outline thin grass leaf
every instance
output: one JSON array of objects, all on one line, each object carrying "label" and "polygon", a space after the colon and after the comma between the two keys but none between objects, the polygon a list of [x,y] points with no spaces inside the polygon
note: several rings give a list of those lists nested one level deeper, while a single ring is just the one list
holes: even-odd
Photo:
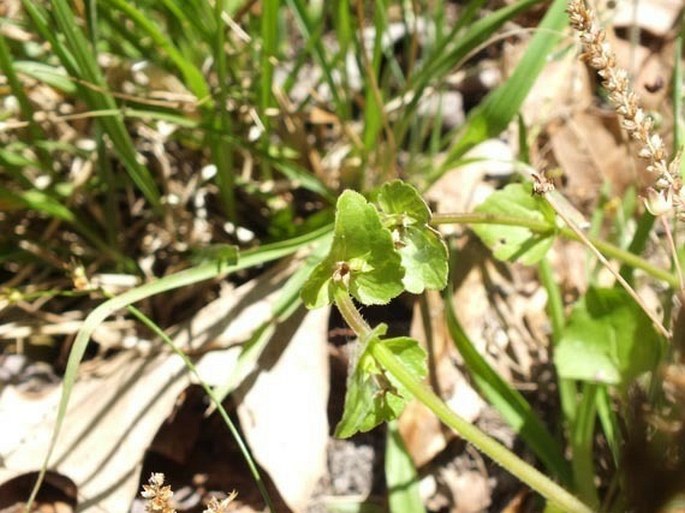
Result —
[{"label": "thin grass leaf", "polygon": [[[682,48],[685,41],[685,11],[681,11],[679,18],[678,25],[679,29],[677,37],[674,42],[674,67],[672,79],[672,98],[673,110],[675,117],[673,129],[674,146],[673,150],[675,154],[685,146],[685,136],[684,123],[683,98],[684,92],[682,88],[684,74],[683,71]],[[681,176],[685,179],[685,158],[681,162]]]},{"label": "thin grass leaf", "polygon": [[385,460],[385,473],[388,492],[388,502],[390,513],[425,513],[426,509],[421,501],[418,478],[415,466],[405,446],[398,429],[397,420],[387,422],[387,430]]},{"label": "thin grass leaf", "polygon": [[500,413],[506,421],[529,447],[551,473],[565,483],[571,483],[571,473],[560,446],[551,435],[530,405],[518,391],[514,389],[493,369],[476,349],[460,325],[455,312],[449,291],[445,296],[445,306],[447,327],[451,337],[464,360],[466,366],[480,392]]},{"label": "thin grass leaf", "polygon": [[300,266],[296,272],[291,275],[283,286],[278,297],[272,307],[272,318],[257,327],[251,337],[243,345],[236,364],[225,384],[215,390],[215,394],[220,401],[224,400],[235,388],[248,373],[252,371],[262,353],[275,331],[276,325],[284,322],[302,306],[302,301],[300,297],[300,291],[310,272],[326,255],[330,247],[332,237],[323,237],[316,245],[304,264]]},{"label": "thin grass leaf", "polygon": [[[414,117],[416,107],[423,94],[424,90],[431,84],[441,82],[451,70],[458,66],[468,54],[480,45],[484,43],[507,21],[541,1],[542,0],[521,0],[511,5],[504,7],[485,17],[476,21],[462,34],[462,25],[456,27],[434,47],[425,64],[415,72],[408,84],[410,88],[403,94],[411,93],[411,99],[403,109],[403,118],[397,132],[398,142],[402,139]],[[479,5],[474,3],[474,8],[466,11],[469,16],[475,15]]]},{"label": "thin grass leaf", "polygon": [[361,59],[366,71],[364,109],[363,117],[364,121],[362,139],[367,152],[378,146],[378,137],[383,125],[384,105],[377,81],[381,63],[383,38],[387,29],[384,17],[381,12],[384,7],[381,2],[377,2],[374,12],[374,38],[371,59],[368,58],[368,49],[364,43],[364,26],[358,27],[360,45],[359,52],[365,52]]},{"label": "thin grass leaf", "polygon": [[229,80],[227,69],[227,61],[224,48],[225,42],[225,26],[222,19],[222,15],[224,11],[224,0],[216,0],[214,13],[217,30],[213,47],[215,63],[219,85],[217,98],[218,106],[217,112],[214,113],[212,122],[214,127],[218,130],[218,134],[209,134],[209,142],[212,152],[213,159],[217,169],[216,181],[219,188],[224,210],[229,221],[235,221],[237,215],[234,190],[235,186],[234,163],[233,154],[229,145],[225,144],[220,136],[232,134],[232,125],[231,118],[225,107],[229,96],[228,89]]},{"label": "thin grass leaf", "polygon": [[328,59],[326,50],[319,37],[313,39],[314,35],[323,33],[322,25],[325,21],[321,16],[317,22],[317,26],[313,23],[302,0],[285,0],[293,13],[299,29],[303,37],[308,42],[311,38],[316,42],[313,48],[314,52],[314,57],[324,73],[324,77],[332,95],[336,113],[344,120],[349,119],[351,114],[350,108],[340,89],[339,85],[334,78],[334,69]]},{"label": "thin grass leaf", "polygon": [[574,427],[570,435],[572,451],[572,463],[575,489],[582,501],[596,508],[599,504],[599,499],[595,482],[595,472],[593,446],[597,405],[596,399],[599,385],[588,383],[582,385],[581,398]]},{"label": "thin grass leaf", "polygon": [[[189,2],[186,0],[177,1],[171,0],[162,0],[160,1],[179,22],[184,32],[187,33],[189,27],[193,28],[195,32],[192,34],[198,34],[202,40],[211,45],[211,42],[217,29],[224,24],[223,21],[216,20],[211,11],[211,7],[209,2]],[[225,5],[221,5],[222,9],[225,9]]]},{"label": "thin grass leaf", "polygon": [[[33,116],[34,112],[28,97],[21,82],[17,76],[12,57],[5,38],[0,31],[0,70],[5,76],[11,90],[18,102],[23,119],[27,121],[29,134],[33,142],[46,138],[40,126],[34,120]],[[41,152],[39,156],[44,169],[49,172],[52,172],[52,167],[48,165],[47,156]]]},{"label": "thin grass leaf", "polygon": [[[109,110],[118,109],[114,99],[107,91],[107,86],[98,67],[93,53],[74,16],[65,0],[53,0],[52,5],[57,24],[64,36],[64,40],[55,36],[55,28],[48,23],[45,12],[41,10],[30,0],[22,0],[22,4],[40,35],[47,40],[70,75],[93,85],[96,89],[80,86],[81,95],[92,110]],[[157,209],[161,206],[160,195],[154,180],[148,169],[138,161],[139,156],[121,119],[117,117],[105,117],[98,119],[111,140],[129,175],[149,202]]]},{"label": "thin grass leaf", "polygon": [[78,232],[91,242],[102,254],[123,265],[127,270],[131,271],[137,268],[134,262],[103,241],[94,230],[81,221],[69,208],[53,197],[37,189],[21,192],[15,192],[0,185],[0,207],[5,210],[25,209],[43,213],[53,218],[70,224]]},{"label": "thin grass leaf", "polygon": [[[120,10],[148,36],[151,38],[157,48],[164,52],[179,70],[183,76],[185,84],[196,97],[201,101],[210,97],[210,93],[209,88],[202,73],[192,62],[188,61],[169,38],[151,20],[147,14],[139,10],[132,4],[125,0],[105,0],[105,3]],[[211,101],[206,105],[211,106]]]},{"label": "thin grass leaf", "polygon": [[261,35],[262,45],[260,57],[260,104],[263,113],[267,109],[273,105],[273,94],[272,89],[273,85],[274,59],[278,53],[279,33],[278,18],[280,7],[280,0],[265,0],[262,5],[261,28]]},{"label": "thin grass leaf", "polygon": [[130,306],[126,308],[138,319],[154,333],[162,339],[166,345],[170,347],[183,361],[189,372],[194,375],[211,401],[213,406],[218,410],[225,424],[229,430],[241,453],[247,464],[251,474],[257,485],[259,491],[266,504],[269,511],[275,513],[276,511],[263,479],[253,458],[248,448],[239,431],[222,405],[222,401],[213,390],[201,377],[196,367],[192,361],[182,350],[175,346],[173,342],[167,334],[149,318],[135,307]]},{"label": "thin grass leaf", "polygon": [[12,62],[15,72],[23,74],[42,82],[67,95],[71,95],[76,94],[77,90],[75,82],[61,69],[44,63],[33,61],[15,61]]},{"label": "thin grass leaf", "polygon": [[[547,257],[545,257],[539,262],[538,267],[539,275],[548,297],[547,306],[552,327],[552,342],[556,346],[561,339],[565,323],[565,319],[563,301],[560,288],[555,279],[552,268]],[[576,401],[577,391],[575,381],[562,379],[558,379],[558,384],[561,407],[568,429],[572,429],[575,421],[577,408]]]},{"label": "thin grass leaf", "polygon": [[567,24],[567,17],[565,12],[566,0],[554,0],[540,24],[524,55],[511,76],[506,82],[490,94],[475,108],[470,112],[465,125],[459,132],[456,140],[449,150],[447,158],[431,178],[435,180],[469,149],[485,139],[499,135],[508,125],[519,110],[539,74],[546,64],[547,57],[563,36],[563,30]]},{"label": "thin grass leaf", "polygon": [[[104,137],[102,125],[95,124],[95,137],[97,156],[99,164],[96,169],[101,181],[106,184],[114,183],[115,176],[111,161],[107,157],[107,149]],[[108,242],[111,246],[116,247],[119,239],[118,234],[121,233],[121,227],[119,211],[117,207],[118,198],[116,194],[107,194],[105,201],[105,214],[104,222],[106,229]],[[88,0],[86,4],[88,25],[88,32],[92,47],[96,48],[99,34],[98,23],[98,12],[97,0]]]},{"label": "thin grass leaf", "polygon": [[44,480],[48,466],[63,424],[72,390],[77,376],[78,369],[93,331],[108,317],[118,311],[146,298],[165,292],[268,262],[293,253],[300,248],[329,235],[333,227],[327,226],[305,235],[245,252],[239,258],[239,262],[232,266],[226,266],[219,262],[208,262],[196,267],[185,270],[130,290],[99,305],[86,318],[73,343],[67,363],[63,379],[63,387],[49,448],[28,502],[27,510],[29,510]]},{"label": "thin grass leaf", "polygon": [[608,392],[607,387],[600,387],[597,393],[596,401],[597,413],[604,435],[613,457],[614,463],[618,468],[621,463],[621,450],[623,446],[623,439],[616,412],[614,408],[614,403]]}]

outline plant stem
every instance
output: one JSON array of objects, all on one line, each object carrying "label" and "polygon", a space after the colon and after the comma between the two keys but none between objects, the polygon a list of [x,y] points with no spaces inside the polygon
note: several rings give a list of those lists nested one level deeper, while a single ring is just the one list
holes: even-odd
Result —
[{"label": "plant stem", "polygon": [[588,513],[592,510],[560,486],[555,483],[539,471],[521,459],[508,449],[452,411],[442,400],[423,384],[418,382],[392,352],[385,347],[379,339],[370,340],[369,347],[370,354],[386,369],[411,392],[413,396],[424,404],[442,421],[475,447],[558,507],[563,511],[570,513]]},{"label": "plant stem", "polygon": [[339,287],[335,294],[335,303],[342,316],[348,325],[357,335],[360,339],[364,339],[371,333],[372,329],[363,318],[354,304],[351,298],[346,290]]},{"label": "plant stem", "polygon": [[[592,513],[591,509],[539,471],[521,459],[508,449],[452,411],[444,402],[425,385],[416,380],[403,364],[391,351],[387,349],[380,339],[374,337],[369,340],[368,350],[381,366],[389,371],[412,395],[426,406],[445,424],[478,449],[562,510],[569,513]],[[371,333],[371,328],[358,311],[346,290],[339,288],[335,294],[335,303],[344,319],[361,339]]]},{"label": "plant stem", "polygon": [[[455,213],[433,214],[431,225],[452,224],[494,224],[523,227],[537,233],[552,233],[556,230],[546,222],[528,218],[514,216],[475,212],[473,213]],[[642,270],[654,278],[662,281],[675,288],[679,286],[678,278],[671,273],[652,264],[632,253],[593,236],[587,236],[588,240],[607,257],[613,258],[629,266]],[[568,227],[562,227],[555,231],[568,240],[582,241],[580,237]]]},{"label": "plant stem", "polygon": [[[538,268],[540,279],[547,293],[548,298],[548,302],[547,306],[552,327],[552,341],[555,346],[560,342],[565,324],[563,305],[560,289],[554,278],[554,274],[551,266],[547,258],[543,258],[540,262]],[[559,378],[558,383],[559,398],[562,411],[567,425],[567,429],[572,430],[575,421],[577,405],[577,389],[574,381],[569,379],[563,379]]]}]

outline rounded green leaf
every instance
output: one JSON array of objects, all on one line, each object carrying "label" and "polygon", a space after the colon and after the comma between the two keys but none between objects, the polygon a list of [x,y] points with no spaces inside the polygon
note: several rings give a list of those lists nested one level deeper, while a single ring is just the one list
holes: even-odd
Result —
[{"label": "rounded green leaf", "polygon": [[555,363],[560,377],[615,385],[625,385],[641,373],[654,369],[660,358],[662,347],[662,340],[653,327],[649,318],[628,294],[621,289],[590,288],[584,297],[575,305],[555,353]]},{"label": "rounded green leaf", "polygon": [[549,205],[542,198],[532,195],[530,186],[519,184],[511,184],[502,189],[491,194],[486,201],[476,208],[477,212],[506,216],[513,216],[549,224],[550,231],[546,233],[537,233],[525,227],[490,224],[475,225],[472,229],[492,251],[496,258],[507,261],[519,261],[530,266],[539,261],[546,253],[552,245],[554,237],[554,213]]},{"label": "rounded green leaf", "polygon": [[[369,431],[382,422],[395,419],[399,416],[412,396],[408,390],[390,374],[385,372],[376,362],[367,349],[363,352],[354,368],[353,373],[348,379],[343,416],[336,429],[336,436],[346,438],[356,433]],[[382,340],[375,334],[368,344],[384,344],[398,358],[417,379],[424,379],[427,374],[426,354],[417,341],[408,337],[401,337]]]},{"label": "rounded green leaf", "polygon": [[397,179],[382,186],[377,199],[380,209],[385,216],[384,225],[392,231],[395,246],[400,255],[405,272],[403,283],[406,290],[415,294],[421,294],[426,288],[440,290],[446,286],[448,274],[448,255],[447,248],[440,234],[429,226],[431,215],[430,209],[415,188]]},{"label": "rounded green leaf", "polygon": [[411,226],[405,229],[401,239],[402,243],[399,251],[405,271],[403,282],[407,291],[416,294],[420,294],[426,289],[441,290],[446,286],[448,274],[448,252],[447,247],[440,234],[428,226],[421,227]]},{"label": "rounded green leaf", "polygon": [[412,186],[400,180],[394,180],[383,185],[379,192],[377,200],[379,206],[384,213],[388,215],[396,214],[405,216],[411,219],[411,223],[425,224],[430,221],[431,215],[429,208],[417,190]]},{"label": "rounded green leaf", "polygon": [[359,301],[364,304],[386,304],[404,290],[402,279],[404,275],[400,257],[395,248],[390,231],[383,227],[377,209],[361,195],[353,191],[343,191],[337,202],[334,236],[330,253],[313,271],[302,290],[302,297],[307,307],[312,308],[332,303],[335,287],[340,286],[344,287]]}]

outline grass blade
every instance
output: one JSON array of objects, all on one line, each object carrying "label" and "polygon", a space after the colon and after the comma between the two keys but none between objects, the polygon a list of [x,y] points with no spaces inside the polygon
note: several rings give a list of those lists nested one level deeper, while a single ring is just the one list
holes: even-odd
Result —
[{"label": "grass blade", "polygon": [[[318,26],[315,26],[308,15],[306,6],[302,4],[302,0],[286,0],[286,1],[294,15],[303,38],[307,41],[313,40],[315,43],[313,47],[314,56],[318,64],[321,68],[332,95],[336,113],[342,120],[346,120],[350,118],[350,108],[345,99],[342,95],[339,87],[333,76],[333,68],[327,57],[327,53],[320,37],[322,32],[322,25],[325,20],[321,19],[318,20]],[[345,56],[342,57],[344,63]]]},{"label": "grass blade", "polygon": [[[412,76],[409,83],[413,92],[411,101],[404,107],[403,118],[403,124],[397,135],[398,141],[402,140],[407,129],[406,125],[413,121],[415,110],[422,95],[423,90],[430,84],[441,80],[453,69],[472,51],[480,45],[484,43],[506,22],[542,0],[521,0],[516,3],[498,10],[482,19],[475,21],[465,32],[461,32],[462,25],[458,24],[443,40],[432,49],[431,54],[426,60],[426,64]],[[475,7],[466,11],[465,16],[474,16],[479,4],[471,4]]]},{"label": "grass blade", "polygon": [[[561,338],[565,322],[563,303],[560,288],[554,278],[553,270],[546,256],[540,262],[538,266],[540,279],[547,293],[548,299],[547,309],[548,309],[552,327],[552,341],[555,345]],[[559,379],[558,385],[561,408],[568,428],[572,429],[576,415],[576,400],[577,392],[575,382],[571,380]]]},{"label": "grass blade", "polygon": [[181,73],[187,86],[200,101],[206,100],[210,95],[209,88],[200,70],[191,62],[187,60],[174,44],[150,19],[144,12],[140,11],[132,4],[124,0],[106,0],[107,3],[123,12],[127,18],[134,22],[145,34],[151,38],[157,48],[161,49],[175,65]]},{"label": "grass blade", "polygon": [[501,414],[505,420],[519,435],[552,474],[558,477],[563,483],[571,483],[571,475],[569,466],[563,456],[562,450],[522,395],[514,389],[493,369],[476,349],[460,325],[456,316],[450,294],[446,293],[445,298],[446,317],[448,330],[468,369],[478,389],[483,395]]},{"label": "grass blade", "polygon": [[209,143],[211,147],[214,163],[217,169],[217,174],[216,178],[225,213],[229,221],[235,221],[237,216],[234,190],[235,186],[234,163],[233,154],[230,147],[220,137],[224,135],[230,135],[232,131],[231,117],[226,109],[227,100],[229,96],[227,90],[229,81],[224,47],[225,43],[225,27],[222,17],[224,10],[224,0],[216,0],[214,13],[215,17],[216,31],[213,49],[218,82],[217,110],[213,115],[212,125],[218,130],[218,134],[208,134]]},{"label": "grass blade", "polygon": [[594,432],[597,408],[597,395],[599,385],[584,382],[581,394],[581,399],[574,428],[571,433],[572,457],[572,462],[575,488],[581,500],[594,507],[599,506],[599,498],[594,480],[595,476],[595,471],[593,459],[593,448]]},{"label": "grass blade", "polygon": [[[52,4],[58,27],[64,36],[64,40],[57,37],[42,11],[31,0],[23,0],[22,3],[40,35],[47,40],[70,75],[95,86],[91,88],[80,86],[81,95],[92,110],[110,110],[118,108],[106,85],[89,44],[77,23],[74,16],[65,0],[54,0]],[[130,177],[149,202],[156,208],[160,208],[161,204],[160,195],[154,180],[148,169],[138,161],[139,156],[122,120],[118,117],[102,117],[99,121],[110,138]]]},{"label": "grass blade", "polygon": [[458,137],[450,149],[445,161],[431,178],[435,180],[468,150],[485,139],[496,136],[504,130],[519,110],[539,74],[545,65],[547,56],[563,36],[562,31],[567,24],[567,18],[565,12],[566,0],[555,0],[540,24],[525,53],[512,75],[504,84],[490,94],[475,108],[470,112],[465,125],[459,132]]},{"label": "grass blade", "polygon": [[257,466],[252,457],[247,446],[234,423],[229,416],[222,404],[222,400],[201,377],[196,367],[192,361],[182,350],[175,346],[173,342],[168,335],[151,320],[135,307],[130,306],[126,309],[131,313],[154,333],[181,358],[189,372],[195,376],[205,392],[212,402],[212,404],[219,412],[225,424],[228,428],[245,460],[269,511],[275,513],[276,511]]},{"label": "grass blade", "polygon": [[390,421],[387,425],[386,450],[385,457],[385,471],[388,490],[388,497],[389,509],[391,513],[425,513],[426,510],[421,500],[419,493],[418,479],[415,467],[400,435],[396,421]]},{"label": "grass blade", "polygon": [[333,227],[326,226],[308,234],[282,242],[269,245],[242,254],[236,265],[226,266],[219,262],[209,262],[165,277],[130,290],[99,305],[87,316],[72,345],[63,379],[63,387],[49,448],[28,502],[27,510],[29,510],[44,480],[54,448],[60,433],[73,387],[77,376],[78,369],[93,331],[108,317],[119,310],[151,296],[261,264],[291,254],[301,247],[314,242],[328,235]]}]

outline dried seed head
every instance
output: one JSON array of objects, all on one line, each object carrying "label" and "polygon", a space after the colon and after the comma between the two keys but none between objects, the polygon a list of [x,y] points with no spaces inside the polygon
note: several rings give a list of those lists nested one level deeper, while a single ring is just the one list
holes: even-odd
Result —
[{"label": "dried seed head", "polygon": [[141,494],[146,500],[145,511],[152,513],[176,513],[176,511],[171,505],[171,501],[173,494],[170,486],[164,486],[165,475],[161,473],[153,473],[150,477],[147,485],[143,485],[143,490]]},{"label": "dried seed head", "polygon": [[[639,106],[639,96],[631,89],[627,71],[617,67],[615,55],[606,40],[606,35],[595,20],[594,13],[588,8],[583,0],[569,0],[567,11],[572,28],[578,32],[582,46],[581,58],[594,68],[602,79],[602,85],[607,90],[609,99],[622,119],[621,125],[631,139],[640,142],[638,156],[647,162],[647,170],[656,175],[655,187],[649,190],[646,204],[650,211],[665,213],[664,208],[677,208],[683,203],[673,198],[680,198],[681,187],[673,188],[680,173],[679,156],[667,163],[667,154],[663,140],[658,134],[652,133],[653,122]],[[664,194],[666,186],[671,190],[670,195]]]}]

